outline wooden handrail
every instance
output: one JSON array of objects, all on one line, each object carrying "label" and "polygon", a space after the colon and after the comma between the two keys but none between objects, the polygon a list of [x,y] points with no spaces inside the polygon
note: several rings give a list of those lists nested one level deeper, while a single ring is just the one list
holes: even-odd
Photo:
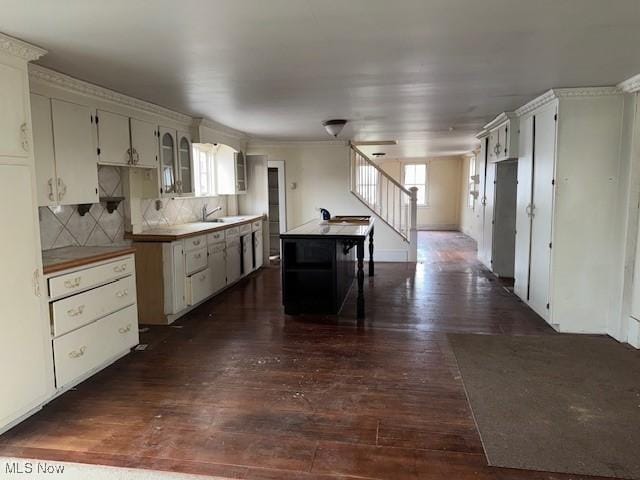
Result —
[{"label": "wooden handrail", "polygon": [[378,170],[379,174],[386,178],[389,181],[399,188],[401,191],[405,193],[411,198],[412,194],[408,189],[401,184],[388,174],[379,166],[374,162],[369,159],[366,154],[359,149],[353,145],[350,145],[351,149],[361,156],[365,161],[368,164],[374,167]]}]

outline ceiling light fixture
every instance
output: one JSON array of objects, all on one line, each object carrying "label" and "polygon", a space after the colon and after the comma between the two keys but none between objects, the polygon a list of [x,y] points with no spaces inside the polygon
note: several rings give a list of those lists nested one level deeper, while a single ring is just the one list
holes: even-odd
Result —
[{"label": "ceiling light fixture", "polygon": [[327,132],[332,136],[337,137],[343,129],[347,122],[347,120],[343,119],[332,119],[323,122],[322,124]]}]

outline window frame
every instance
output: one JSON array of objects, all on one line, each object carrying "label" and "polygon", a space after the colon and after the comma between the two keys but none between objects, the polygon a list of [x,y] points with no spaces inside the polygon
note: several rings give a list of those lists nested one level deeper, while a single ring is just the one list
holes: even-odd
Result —
[{"label": "window frame", "polygon": [[[418,187],[423,186],[425,191],[424,198],[424,203],[417,202],[417,206],[420,208],[426,208],[430,207],[429,202],[429,162],[409,162],[407,163],[403,163],[402,170],[402,183],[405,188],[409,189],[414,186]],[[407,183],[407,167],[411,166],[424,166],[425,172],[425,177],[424,184],[418,183]]]},{"label": "window frame", "polygon": [[[216,181],[216,166],[215,162],[216,152],[216,148],[213,144],[192,143],[192,158],[194,185],[193,186],[194,195],[198,197],[213,197],[218,196]],[[202,193],[200,189],[202,176],[201,165],[201,154],[206,155],[206,159],[208,174],[207,176],[208,188],[206,193]]]}]

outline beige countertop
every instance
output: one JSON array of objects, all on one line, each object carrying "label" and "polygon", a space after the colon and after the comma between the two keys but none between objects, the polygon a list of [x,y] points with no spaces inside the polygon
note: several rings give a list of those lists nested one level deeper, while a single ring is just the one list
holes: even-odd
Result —
[{"label": "beige countertop", "polygon": [[91,246],[82,247],[76,246],[66,247],[42,251],[43,265],[43,273],[47,274],[96,262],[135,253],[135,249],[130,246],[108,247],[89,247]]},{"label": "beige countertop", "polygon": [[185,238],[222,230],[252,222],[256,220],[263,219],[265,215],[238,215],[238,216],[221,217],[227,220],[221,223],[213,222],[198,222],[153,228],[136,234],[130,233],[125,233],[125,238],[139,242],[171,242]]}]

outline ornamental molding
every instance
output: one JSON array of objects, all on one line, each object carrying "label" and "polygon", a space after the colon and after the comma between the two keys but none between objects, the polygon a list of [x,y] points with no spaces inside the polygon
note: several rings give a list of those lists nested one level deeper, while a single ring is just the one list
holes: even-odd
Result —
[{"label": "ornamental molding", "polygon": [[255,138],[249,138],[249,148],[260,148],[301,147],[305,146],[314,147],[349,147],[349,142],[341,140],[274,140]]},{"label": "ornamental molding", "polygon": [[37,80],[44,83],[64,90],[70,92],[87,96],[143,111],[149,113],[162,116],[184,124],[190,125],[193,119],[189,116],[160,106],[155,104],[134,98],[75,78],[35,64],[29,64],[29,74],[30,80]]},{"label": "ornamental molding", "polygon": [[634,93],[640,91],[640,73],[618,84],[617,87],[621,90],[627,93]]},{"label": "ornamental molding", "polygon": [[0,33],[0,51],[22,59],[28,62],[36,60],[46,54],[48,51],[4,34]]},{"label": "ornamental molding", "polygon": [[605,96],[618,95],[622,94],[622,90],[614,86],[607,86],[605,87],[590,87],[564,88],[552,89],[548,91],[519,108],[515,112],[517,116],[522,116],[531,112],[557,99],[568,98]]},{"label": "ornamental molding", "polygon": [[491,121],[483,127],[483,132],[492,130],[500,126],[510,120],[518,117],[514,112],[502,112]]}]

